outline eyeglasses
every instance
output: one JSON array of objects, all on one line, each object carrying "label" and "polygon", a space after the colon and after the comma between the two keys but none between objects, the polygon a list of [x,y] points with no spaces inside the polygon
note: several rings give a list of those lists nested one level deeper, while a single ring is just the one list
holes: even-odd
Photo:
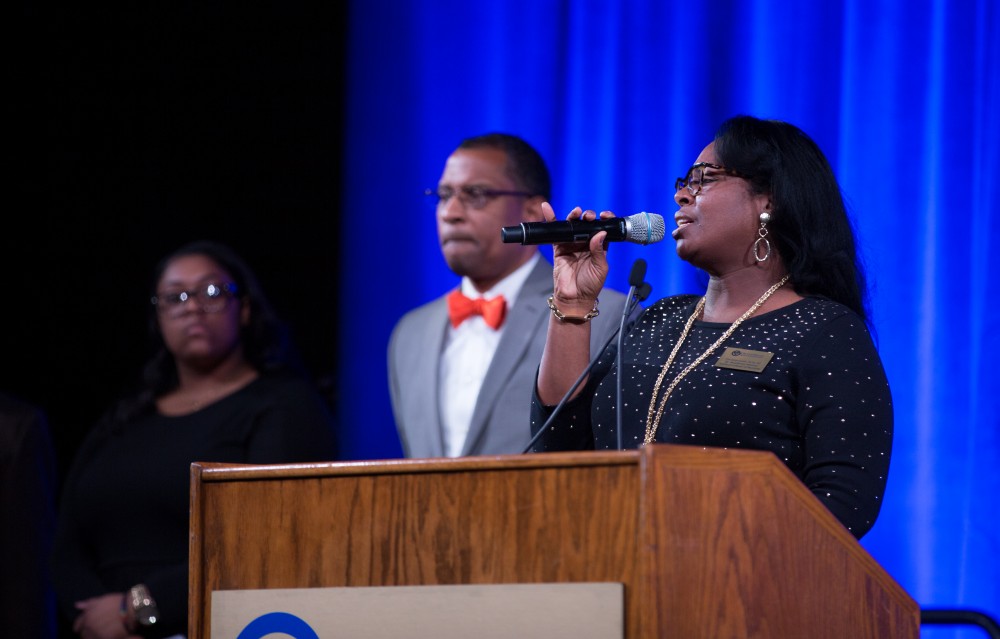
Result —
[{"label": "eyeglasses", "polygon": [[701,192],[703,185],[713,183],[719,176],[714,174],[706,176],[705,169],[714,169],[721,172],[725,175],[747,179],[751,177],[729,168],[720,165],[703,162],[692,165],[685,177],[676,179],[674,186],[676,191],[686,187],[692,195],[696,196]]},{"label": "eyeglasses", "polygon": [[184,312],[186,303],[192,299],[197,299],[200,310],[206,313],[216,313],[222,311],[227,305],[230,299],[236,295],[238,288],[234,283],[206,283],[193,290],[170,291],[159,294],[151,298],[152,303],[160,314],[172,318],[181,316]]},{"label": "eyeglasses", "polygon": [[482,209],[495,199],[503,196],[532,197],[536,194],[520,191],[498,190],[475,186],[463,186],[457,190],[447,187],[442,187],[438,189],[425,189],[425,195],[436,200],[437,207],[446,206],[451,199],[457,195],[458,199],[465,207],[477,210]]}]

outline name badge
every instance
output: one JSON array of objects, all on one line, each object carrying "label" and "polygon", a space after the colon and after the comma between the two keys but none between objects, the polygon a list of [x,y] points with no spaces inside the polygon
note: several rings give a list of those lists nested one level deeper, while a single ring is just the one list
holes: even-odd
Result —
[{"label": "name badge", "polygon": [[717,367],[738,370],[756,372],[758,373],[763,371],[773,356],[773,354],[768,352],[728,347],[714,365]]}]

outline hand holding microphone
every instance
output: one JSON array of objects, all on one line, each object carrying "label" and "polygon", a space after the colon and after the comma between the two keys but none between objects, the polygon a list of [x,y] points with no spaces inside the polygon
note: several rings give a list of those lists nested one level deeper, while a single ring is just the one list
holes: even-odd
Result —
[{"label": "hand holding microphone", "polygon": [[[553,248],[553,302],[564,316],[583,317],[595,308],[609,271],[604,233],[596,229],[593,234],[581,241],[557,243]],[[589,328],[589,323],[565,327],[563,322],[550,320],[543,359],[540,368],[537,390],[539,399],[545,404],[564,403],[569,395],[563,395],[568,387],[572,395],[596,360],[590,360],[589,348],[582,348],[581,331]],[[576,208],[568,215],[567,222],[593,225],[616,220],[610,212],[597,213]],[[555,224],[555,215],[548,202],[542,202],[541,209],[543,222],[535,224]],[[582,371],[582,375],[574,381],[577,371]]]},{"label": "hand holding microphone", "polygon": [[[594,237],[599,231],[595,230],[578,241],[572,242],[565,240],[556,243],[553,249],[554,298],[561,311],[570,315],[586,314],[592,308],[602,289],[609,269],[606,243]],[[521,223],[533,225],[529,228],[541,228],[551,225],[595,225],[615,220],[610,212],[597,213],[591,210],[583,211],[577,206],[570,212],[565,222],[557,222],[551,205],[542,202],[543,221]],[[518,226],[504,228],[514,234],[513,229],[522,229]]]},{"label": "hand holding microphone", "polygon": [[[503,227],[500,232],[503,243],[538,244],[554,244],[554,298],[561,312],[574,315],[576,311],[590,312],[602,288],[608,271],[606,249],[608,241],[624,241],[645,244],[661,241],[665,235],[665,224],[662,216],[654,213],[640,213],[624,218],[615,217],[609,212],[582,211],[579,207],[574,208],[565,221],[557,221],[550,203],[542,202],[543,222],[523,222],[519,225]],[[606,233],[602,242],[593,238],[602,231]]]}]

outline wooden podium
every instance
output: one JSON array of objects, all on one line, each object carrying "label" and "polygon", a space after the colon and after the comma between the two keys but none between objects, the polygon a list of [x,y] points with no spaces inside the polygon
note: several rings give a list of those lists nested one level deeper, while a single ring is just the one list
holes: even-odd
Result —
[{"label": "wooden podium", "polygon": [[557,453],[465,458],[259,466],[201,463],[191,465],[190,639],[209,638],[213,590],[419,585],[610,582],[624,583],[625,638],[918,638],[919,606],[773,454],[764,452],[653,444],[634,451]]}]

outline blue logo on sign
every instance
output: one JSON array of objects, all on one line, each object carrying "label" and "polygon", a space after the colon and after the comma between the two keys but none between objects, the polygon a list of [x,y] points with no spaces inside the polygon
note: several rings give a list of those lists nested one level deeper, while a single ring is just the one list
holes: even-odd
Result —
[{"label": "blue logo on sign", "polygon": [[299,618],[291,614],[283,612],[271,612],[252,620],[240,633],[236,639],[260,639],[271,633],[283,633],[289,635],[295,639],[319,639],[318,635],[309,625]]}]

